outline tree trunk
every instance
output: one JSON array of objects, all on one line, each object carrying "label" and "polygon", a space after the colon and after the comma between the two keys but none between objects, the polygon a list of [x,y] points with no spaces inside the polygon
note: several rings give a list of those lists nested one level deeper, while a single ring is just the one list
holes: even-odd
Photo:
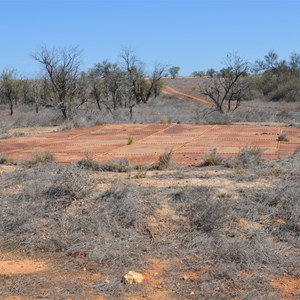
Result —
[{"label": "tree trunk", "polygon": [[62,113],[64,118],[67,119],[68,117],[67,112],[67,108],[63,105],[61,108]]},{"label": "tree trunk", "polygon": [[132,120],[133,114],[133,107],[135,106],[130,106],[130,112],[129,110],[130,114],[130,120]]},{"label": "tree trunk", "polygon": [[96,99],[97,106],[100,112],[101,111],[102,111],[100,104],[100,100],[98,99]]},{"label": "tree trunk", "polygon": [[13,104],[14,103],[10,102],[10,114],[12,117],[13,113]]}]

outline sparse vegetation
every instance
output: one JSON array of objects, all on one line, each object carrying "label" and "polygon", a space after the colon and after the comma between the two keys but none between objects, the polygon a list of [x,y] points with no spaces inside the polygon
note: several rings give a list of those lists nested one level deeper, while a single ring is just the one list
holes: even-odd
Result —
[{"label": "sparse vegetation", "polygon": [[2,153],[0,153],[0,164],[11,164],[12,162],[12,160],[7,157],[8,156]]},{"label": "sparse vegetation", "polygon": [[214,166],[219,165],[221,164],[223,160],[221,156],[218,154],[216,149],[212,149],[212,150],[204,159],[203,164],[202,162],[201,166]]},{"label": "sparse vegetation", "polygon": [[170,120],[168,116],[163,116],[160,121],[160,124],[170,124]]},{"label": "sparse vegetation", "polygon": [[31,165],[40,164],[44,164],[51,163],[55,162],[55,156],[52,152],[46,151],[40,151],[38,152],[34,152],[32,155],[32,159],[29,164]]},{"label": "sparse vegetation", "polygon": [[130,145],[133,143],[134,139],[130,134],[127,139],[127,144]]},{"label": "sparse vegetation", "polygon": [[158,170],[165,170],[170,168],[172,164],[172,150],[168,152],[165,152],[159,156],[157,167]]},{"label": "sparse vegetation", "polygon": [[234,163],[239,166],[245,168],[257,165],[262,161],[262,155],[261,150],[257,147],[253,146],[249,146],[244,148],[243,148],[240,150],[238,155]]},{"label": "sparse vegetation", "polygon": [[104,171],[117,172],[121,173],[124,172],[128,172],[130,171],[132,167],[128,159],[124,158],[124,159],[115,160],[108,163],[102,164],[99,165],[99,171],[101,171],[106,172]]},{"label": "sparse vegetation", "polygon": [[[0,254],[17,250],[30,257],[43,256],[49,259],[55,258],[55,274],[76,271],[76,281],[69,278],[57,281],[58,291],[53,291],[53,278],[39,273],[8,277],[0,275],[0,293],[3,297],[14,295],[30,299],[38,296],[52,298],[87,298],[99,293],[109,299],[133,298],[135,292],[147,296],[152,279],[155,283],[151,290],[168,291],[169,298],[230,299],[276,299],[281,297],[280,291],[272,285],[271,279],[280,277],[296,280],[299,275],[299,187],[299,155],[273,162],[263,159],[261,149],[250,146],[240,150],[238,157],[225,161],[214,148],[205,158],[201,166],[176,168],[172,164],[172,150],[161,154],[156,164],[150,168],[131,165],[128,158],[101,164],[88,154],[75,165],[56,165],[54,154],[47,152],[36,152],[29,163],[17,164],[13,167],[1,166],[0,180]],[[199,78],[162,78],[165,66],[156,64],[153,73],[146,74],[143,64],[132,51],[124,50],[121,54],[122,64],[102,61],[86,72],[73,74],[70,83],[76,83],[76,89],[61,102],[51,80],[42,78],[30,81],[16,79],[14,72],[9,79],[16,91],[12,115],[6,113],[8,99],[1,98],[0,138],[22,137],[24,131],[11,128],[45,125],[59,125],[59,130],[110,123],[162,123],[230,124],[236,122],[286,122],[295,127],[300,121],[296,103],[286,103],[280,108],[278,104],[259,100],[247,102],[243,109],[227,112],[238,107],[241,101],[250,97],[292,100],[297,98],[297,79],[280,81],[270,70],[253,74],[250,69],[244,70],[237,79],[239,85],[227,91],[214,89],[223,95],[214,102],[219,111],[212,112],[210,107],[188,96],[199,97],[199,89],[204,83],[219,82],[220,87],[234,78],[233,69],[209,70],[206,75],[202,72],[194,73]],[[138,287],[124,286],[120,280],[128,270],[135,270],[145,274],[148,279]],[[182,93],[159,95],[164,83]],[[269,137],[282,142],[289,141],[286,133]],[[4,155],[0,155],[0,165],[13,163]],[[127,135],[127,145],[134,143],[134,136]],[[89,282],[79,280],[81,270]],[[244,86],[250,87],[246,96]],[[243,94],[239,94],[238,88],[242,88]],[[230,107],[230,101],[236,105]]]},{"label": "sparse vegetation", "polygon": [[98,162],[96,162],[91,154],[87,154],[85,157],[78,162],[78,166],[85,169],[89,169],[94,170],[96,171],[100,169],[100,166]]},{"label": "sparse vegetation", "polygon": [[[208,171],[213,168],[183,168],[179,170],[162,172],[148,170],[146,176],[128,176],[122,173],[112,176],[107,172],[103,181],[103,174],[95,171],[93,159],[87,155],[86,161],[77,166],[52,164],[46,168],[38,163],[29,168],[18,167],[15,171],[1,173],[0,192],[0,244],[3,251],[17,248],[33,254],[41,252],[48,255],[62,255],[64,262],[73,263],[77,271],[84,266],[89,274],[104,273],[109,283],[102,283],[102,279],[90,280],[84,291],[96,291],[111,299],[126,296],[130,288],[120,283],[122,276],[131,269],[147,273],[154,259],[162,266],[166,263],[172,265],[172,269],[162,267],[157,281],[182,300],[192,290],[197,297],[213,298],[236,297],[247,299],[272,297],[276,300],[281,294],[271,283],[271,279],[280,276],[295,278],[299,275],[299,242],[297,238],[299,231],[299,188],[297,184],[299,175],[299,156],[290,157],[271,165],[282,170],[276,177],[269,171],[263,184],[259,177],[253,177],[250,184],[236,180],[235,168],[241,168],[241,164],[217,167],[218,173]],[[64,296],[83,295],[83,289],[72,290],[67,288],[78,285],[70,280],[59,285]],[[35,296],[32,291],[27,289],[26,281],[20,281],[14,276],[9,279],[19,286],[18,294],[27,297]],[[37,276],[28,274],[29,278],[39,287],[48,291],[47,280],[37,282]],[[258,156],[257,151],[243,148],[241,163],[247,157]],[[9,294],[9,286],[6,281],[1,284],[2,295]],[[247,174],[256,174],[252,164],[246,164]],[[140,167],[136,174],[143,174],[147,171]],[[20,186],[14,191],[8,192],[11,186]],[[222,182],[227,182],[225,191]],[[172,261],[181,261],[173,265]]]},{"label": "sparse vegetation", "polygon": [[286,134],[281,134],[279,135],[277,140],[280,141],[285,141],[285,142],[289,141],[289,140]]}]

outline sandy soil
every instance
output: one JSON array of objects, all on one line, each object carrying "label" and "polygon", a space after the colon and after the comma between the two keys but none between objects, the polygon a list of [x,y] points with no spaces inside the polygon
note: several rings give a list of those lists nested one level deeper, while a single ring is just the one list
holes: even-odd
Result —
[{"label": "sandy soil", "polygon": [[[151,165],[157,162],[160,154],[173,151],[173,161],[175,165],[191,165],[199,163],[214,149],[225,158],[237,155],[241,148],[249,146],[259,147],[264,157],[271,159],[276,159],[281,156],[291,156],[295,150],[300,147],[300,129],[291,127],[260,125],[253,124],[243,125],[239,124],[223,125],[152,124],[145,125],[137,124],[116,124],[114,125],[99,125],[86,128],[74,129],[66,131],[46,133],[1,140],[0,145],[0,153],[3,153],[13,160],[30,160],[34,152],[50,151],[54,153],[58,162],[76,162],[88,155],[92,156],[95,161],[106,162],[123,158],[127,158],[134,165]],[[278,141],[278,136],[283,133],[288,137],[288,141]],[[128,136],[133,137],[133,143],[128,145]]]}]

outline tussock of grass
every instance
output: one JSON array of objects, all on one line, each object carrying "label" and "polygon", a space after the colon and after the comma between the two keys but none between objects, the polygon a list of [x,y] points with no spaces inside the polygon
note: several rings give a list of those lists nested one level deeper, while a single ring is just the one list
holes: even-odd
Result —
[{"label": "tussock of grass", "polygon": [[170,168],[172,164],[172,150],[168,152],[165,152],[159,156],[158,162],[156,168],[159,170],[165,170]]},{"label": "tussock of grass", "polygon": [[96,171],[100,169],[100,164],[94,160],[93,156],[89,154],[88,153],[85,157],[78,162],[78,166],[85,169],[95,170]]},{"label": "tussock of grass", "polygon": [[132,144],[134,140],[132,136],[130,134],[127,139],[127,144],[130,145]]},{"label": "tussock of grass", "polygon": [[46,164],[55,162],[56,159],[54,154],[52,152],[46,151],[41,151],[39,152],[34,152],[32,155],[32,160],[30,162],[31,165],[40,164]]},{"label": "tussock of grass", "polygon": [[13,163],[13,161],[9,158],[8,158],[6,154],[0,153],[0,164],[4,164],[8,165]]},{"label": "tussock of grass", "polygon": [[203,164],[202,162],[201,166],[214,166],[219,165],[223,162],[223,158],[218,154],[216,149],[213,149],[204,159]]},{"label": "tussock of grass", "polygon": [[169,117],[167,116],[163,116],[160,121],[160,124],[170,124],[171,122]]},{"label": "tussock of grass", "polygon": [[253,146],[247,146],[249,147],[245,147],[240,150],[236,159],[235,160],[235,164],[238,165],[239,165],[244,168],[250,167],[259,164],[262,160],[262,154],[260,148]]},{"label": "tussock of grass", "polygon": [[103,171],[118,172],[129,172],[132,168],[128,159],[126,158],[122,158],[124,159],[115,160],[105,164],[100,164],[99,167],[99,171]]}]

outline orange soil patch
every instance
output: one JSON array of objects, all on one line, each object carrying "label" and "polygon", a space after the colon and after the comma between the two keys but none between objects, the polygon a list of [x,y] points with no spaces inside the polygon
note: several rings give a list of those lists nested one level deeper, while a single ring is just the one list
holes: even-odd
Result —
[{"label": "orange soil patch", "polygon": [[277,277],[270,280],[272,286],[279,290],[282,297],[282,299],[289,300],[295,300],[300,298],[300,278],[282,277]]},{"label": "orange soil patch", "polygon": [[2,298],[0,299],[11,300],[27,300],[29,299],[24,297],[18,296],[6,296],[8,297]]},{"label": "orange soil patch", "polygon": [[45,262],[36,261],[25,259],[27,260],[15,261],[12,260],[8,261],[0,261],[0,275],[10,275],[23,274],[27,274],[39,272],[44,270],[48,267],[47,266]]},{"label": "orange soil patch", "polygon": [[241,219],[236,222],[239,227],[241,227],[249,229],[260,229],[261,227],[261,225],[260,224],[256,222],[252,222],[248,220],[244,219]]},{"label": "orange soil patch", "polygon": [[160,283],[159,278],[155,278],[162,275],[167,267],[168,266],[167,261],[164,261],[157,258],[152,258],[151,261],[152,266],[151,269],[147,270],[143,273],[144,279],[152,282],[152,284],[156,284]]},{"label": "orange soil patch", "polygon": [[[49,287],[58,288],[65,285],[66,282],[70,283],[79,283],[82,288],[88,287],[91,284],[97,284],[103,275],[99,273],[92,273],[86,270],[84,262],[86,261],[85,258],[78,258],[78,260],[70,262],[71,266],[77,265],[76,270],[66,270],[62,269],[66,262],[58,259],[52,260],[35,260],[24,257],[18,253],[4,253],[0,252],[0,277],[9,278],[11,285],[14,279],[21,275],[32,276],[33,283],[32,284],[32,288],[36,295],[35,297],[31,297],[20,295],[16,292],[5,296],[1,294],[1,285],[0,288],[0,299],[13,300],[48,298],[46,287],[39,287],[33,282],[40,276],[49,281]],[[87,289],[86,291],[89,295],[88,299],[99,300],[105,300],[106,298],[96,291]],[[71,296],[65,299],[78,299],[74,296]],[[77,268],[81,265],[80,269]],[[57,271],[59,267],[60,271]]]},{"label": "orange soil patch", "polygon": [[[255,146],[260,148],[264,157],[272,159],[276,159],[282,156],[290,156],[300,145],[300,129],[287,127],[231,124],[233,125],[199,125],[177,124],[115,124],[111,125],[99,125],[86,128],[74,129],[66,131],[35,135],[4,140],[0,140],[0,152],[15,160],[31,160],[33,152],[44,151],[49,151],[54,153],[58,162],[77,162],[88,154],[92,156],[97,162],[106,162],[127,157],[132,165],[150,165],[156,163],[160,154],[172,150],[174,165],[189,165],[201,163],[205,156],[214,148],[225,158],[236,156],[240,149],[247,146]],[[277,141],[278,135],[282,133],[286,134],[289,138],[288,142]],[[128,136],[133,136],[133,143],[128,145]]]}]

